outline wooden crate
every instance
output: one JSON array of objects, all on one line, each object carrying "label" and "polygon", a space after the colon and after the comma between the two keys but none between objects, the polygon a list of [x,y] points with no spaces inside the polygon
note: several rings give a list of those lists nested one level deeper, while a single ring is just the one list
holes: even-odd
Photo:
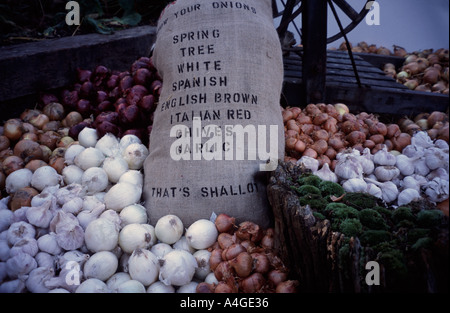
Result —
[{"label": "wooden crate", "polygon": [[[403,115],[415,115],[422,112],[440,111],[445,112],[448,108],[449,96],[440,94],[415,91],[409,89],[391,78],[386,76],[380,68],[382,64],[388,63],[401,64],[399,58],[361,54],[354,55],[356,65],[362,86],[358,86],[348,53],[341,51],[327,51],[327,69],[325,99],[325,103],[336,103],[340,102],[346,104],[352,112],[361,112]],[[302,66],[301,49],[293,49],[284,59],[284,65],[285,75],[283,93],[289,106],[303,106],[299,101],[302,81]]]}]

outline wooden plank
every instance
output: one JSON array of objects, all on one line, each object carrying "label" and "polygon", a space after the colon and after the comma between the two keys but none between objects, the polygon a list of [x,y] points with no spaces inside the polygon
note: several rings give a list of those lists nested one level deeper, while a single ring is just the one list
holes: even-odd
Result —
[{"label": "wooden plank", "polygon": [[16,45],[0,47],[0,103],[7,100],[34,94],[38,92],[68,85],[74,81],[77,68],[93,69],[96,65],[101,65],[118,70],[127,70],[134,60],[142,56],[148,56],[155,39],[156,27],[142,26],[120,31],[110,35],[90,34]]}]

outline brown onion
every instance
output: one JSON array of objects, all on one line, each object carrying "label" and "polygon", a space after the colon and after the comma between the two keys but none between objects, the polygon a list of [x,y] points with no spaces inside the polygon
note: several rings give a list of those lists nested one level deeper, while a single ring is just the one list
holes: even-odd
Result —
[{"label": "brown onion", "polygon": [[322,167],[325,163],[329,165],[331,165],[331,159],[329,157],[324,154],[319,156],[318,156],[317,160],[319,161],[319,167]]},{"label": "brown onion", "polygon": [[437,129],[428,129],[427,132],[430,138],[433,140],[437,139],[437,138],[439,134],[439,130]]},{"label": "brown onion", "polygon": [[329,118],[328,114],[326,113],[321,113],[316,115],[315,115],[313,119],[313,124],[319,126],[326,122]]},{"label": "brown onion", "polygon": [[393,140],[395,140],[395,138],[391,138],[393,139],[388,139],[383,142],[384,143],[376,144],[374,148],[378,146],[379,145],[384,144],[386,147],[388,151],[390,151],[394,149],[395,147]]},{"label": "brown onion", "polygon": [[24,167],[25,164],[21,158],[15,155],[13,155],[6,158],[5,158],[2,164],[2,166],[3,170],[6,175],[10,175],[13,172]]},{"label": "brown onion", "polygon": [[426,84],[427,83],[431,85],[433,85],[437,83],[439,81],[440,77],[440,70],[434,67],[431,67],[426,70],[422,79],[422,82]]},{"label": "brown onion", "polygon": [[327,150],[328,148],[328,144],[326,140],[322,139],[318,140],[314,143],[314,144],[310,146],[310,148],[316,151],[318,155],[324,154]]},{"label": "brown onion", "polygon": [[61,126],[61,122],[59,121],[51,121],[47,123],[42,127],[42,131],[57,131]]},{"label": "brown onion", "polygon": [[353,146],[357,144],[363,144],[366,139],[366,138],[365,134],[359,131],[352,131],[346,138],[346,139],[349,143],[349,144]]},{"label": "brown onion", "polygon": [[268,272],[270,268],[270,265],[269,260],[265,254],[259,253],[252,253],[251,255],[253,259],[253,269],[254,271],[259,273],[264,274]]},{"label": "brown onion", "polygon": [[32,160],[25,165],[25,167],[33,172],[39,167],[48,166],[48,165],[45,161],[38,159],[34,159],[36,160]]},{"label": "brown onion", "polygon": [[215,220],[215,225],[219,233],[222,233],[231,231],[235,225],[236,220],[235,218],[223,213],[222,213],[218,215]]},{"label": "brown onion", "polygon": [[338,130],[337,123],[339,122],[334,118],[330,117],[323,125],[323,129],[329,133],[327,134],[333,134],[337,132]]},{"label": "brown onion", "polygon": [[308,104],[305,109],[308,115],[313,116],[319,114],[323,112],[318,108],[316,104]]},{"label": "brown onion", "polygon": [[13,194],[9,203],[9,208],[13,211],[14,211],[21,208],[22,207],[27,207],[31,206],[31,201],[33,197],[39,194],[39,192],[35,189],[31,187],[25,187],[18,190]]},{"label": "brown onion", "polygon": [[234,288],[227,283],[223,281],[219,281],[219,282],[215,288],[215,293],[234,293],[236,292],[235,288]]},{"label": "brown onion", "polygon": [[214,284],[210,284],[205,282],[200,282],[196,287],[196,293],[214,293],[215,289],[215,285]]},{"label": "brown onion", "polygon": [[363,145],[364,148],[367,148],[371,150],[371,149],[375,147],[376,143],[371,140],[366,140]]},{"label": "brown onion", "polygon": [[285,146],[286,144],[286,149],[290,150],[294,150],[295,148],[296,142],[297,144],[298,139],[293,137],[289,137],[286,139]]},{"label": "brown onion", "polygon": [[406,133],[403,133],[398,136],[398,137],[393,139],[394,149],[398,151],[402,152],[405,147],[411,144],[412,137],[411,135]]},{"label": "brown onion", "polygon": [[293,107],[288,109],[292,111],[294,115],[293,114],[293,119],[296,119],[301,112],[302,112],[301,108],[297,107]]},{"label": "brown onion", "polygon": [[82,116],[79,112],[73,111],[69,113],[68,113],[66,117],[62,120],[62,126],[66,127],[70,127],[69,128],[83,121],[83,117]]},{"label": "brown onion", "polygon": [[274,245],[274,229],[272,228],[268,228],[265,233],[264,237],[261,240],[261,246],[266,249],[273,249]]},{"label": "brown onion", "polygon": [[438,122],[444,122],[448,120],[448,118],[446,114],[442,112],[436,111],[435,111],[431,113],[427,120],[428,122],[428,127],[431,128]]},{"label": "brown onion", "polygon": [[253,269],[253,259],[249,252],[244,251],[244,252],[239,253],[236,257],[229,261],[229,263],[234,270],[237,276],[244,278],[244,277],[248,277],[251,273]]},{"label": "brown onion", "polygon": [[7,136],[1,135],[0,138],[0,151],[2,151],[8,148],[9,146],[10,148],[10,141]]},{"label": "brown onion", "polygon": [[48,104],[43,108],[43,113],[49,117],[50,121],[61,121],[65,116],[64,108],[63,105],[57,102],[53,102]]},{"label": "brown onion", "polygon": [[57,172],[58,174],[62,174],[62,172],[65,166],[65,161],[64,157],[56,156],[52,156],[54,157],[50,157],[48,165],[49,165],[54,168]]},{"label": "brown onion", "polygon": [[56,148],[56,145],[59,140],[60,140],[60,136],[54,131],[48,131],[39,135],[39,143],[48,147],[52,150]]},{"label": "brown onion", "polygon": [[340,129],[343,133],[348,134],[359,129],[359,128],[358,124],[354,121],[349,120],[344,122],[340,125]]},{"label": "brown onion", "polygon": [[397,137],[401,132],[400,128],[398,124],[389,124],[387,127],[387,132],[386,137],[390,139],[390,138]]},{"label": "brown onion", "polygon": [[288,130],[292,130],[298,132],[296,133],[300,132],[300,128],[297,123],[296,120],[290,119],[292,120],[287,121],[286,125]]},{"label": "brown onion", "polygon": [[235,233],[237,238],[241,240],[250,240],[253,242],[258,242],[262,239],[263,235],[263,232],[259,225],[249,221],[246,221],[239,224],[239,228],[237,229]]},{"label": "brown onion", "polygon": [[260,273],[253,273],[253,274],[246,278],[240,281],[239,285],[243,293],[256,293],[261,291],[264,286],[266,282],[264,276]]},{"label": "brown onion", "polygon": [[441,139],[447,142],[448,144],[449,140],[449,124],[448,122],[439,130],[437,139]]},{"label": "brown onion", "polygon": [[312,135],[312,134],[315,130],[315,125],[311,124],[304,124],[300,126],[301,131],[305,134],[309,136]]},{"label": "brown onion", "polygon": [[228,233],[220,233],[218,236],[217,240],[221,249],[225,249],[229,247],[233,244],[236,243],[235,238],[234,236]]},{"label": "brown onion", "polygon": [[13,118],[15,119],[10,119],[5,122],[3,126],[4,127],[3,134],[5,136],[11,141],[15,141],[20,139],[22,135],[23,131],[22,125],[22,121],[19,119]]},{"label": "brown onion", "polygon": [[324,155],[326,155],[330,160],[334,160],[335,159],[337,154],[336,150],[331,147],[328,147],[328,148]]},{"label": "brown onion", "polygon": [[19,157],[26,163],[34,159],[42,159],[43,157],[43,153],[41,148],[40,147],[39,143],[36,142],[28,139],[21,139],[15,146],[13,151],[15,155]]},{"label": "brown onion", "polygon": [[269,283],[270,284],[274,287],[278,286],[281,282],[283,282],[287,280],[288,276],[286,272],[279,269],[273,269],[275,270],[271,270],[267,275],[267,276]]},{"label": "brown onion", "polygon": [[374,123],[373,125],[369,127],[369,131],[371,135],[374,135],[379,134],[383,136],[386,136],[387,132],[387,128],[385,124],[381,122],[377,122],[379,123]]},{"label": "brown onion", "polygon": [[385,139],[386,138],[382,135],[380,134],[376,134],[371,136],[370,135],[369,140],[375,143],[376,144],[383,143]]},{"label": "brown onion", "polygon": [[223,261],[222,256],[223,249],[214,249],[211,253],[210,259],[209,262],[211,270],[214,271],[219,264]]},{"label": "brown onion", "polygon": [[322,129],[321,129],[314,132],[313,132],[312,136],[311,136],[314,141],[321,140],[319,139],[326,140],[326,142],[329,138],[329,134],[326,130]]},{"label": "brown onion", "polygon": [[328,145],[333,148],[333,149],[337,151],[343,148],[344,148],[344,143],[342,139],[337,136],[332,136],[328,141]]},{"label": "brown onion", "polygon": [[236,257],[242,252],[245,252],[246,250],[242,245],[238,243],[235,243],[233,244],[227,248],[224,249],[222,253],[222,259],[225,260],[230,260]]},{"label": "brown onion", "polygon": [[294,146],[295,151],[300,153],[304,152],[306,148],[306,144],[301,140],[297,140],[297,141]]},{"label": "brown onion", "polygon": [[309,147],[307,148],[306,148],[302,155],[305,156],[311,157],[312,158],[317,159],[318,155],[317,151]]},{"label": "brown onion", "polygon": [[41,111],[34,109],[27,109],[20,114],[20,118],[23,122],[27,122],[32,118],[40,114],[41,112]]},{"label": "brown onion", "polygon": [[281,282],[276,288],[275,292],[278,293],[296,293],[298,292],[297,287],[298,289],[299,282],[295,280],[289,280],[287,281]]},{"label": "brown onion", "polygon": [[305,124],[312,124],[312,120],[310,116],[302,112],[297,116],[296,120],[300,125]]},{"label": "brown onion", "polygon": [[4,171],[0,171],[0,197],[1,195],[1,191],[5,188],[6,176],[3,172]]},{"label": "brown onion", "polygon": [[[241,244],[249,253],[253,253],[256,248],[257,250],[257,247],[255,243],[249,240],[245,240],[241,242]],[[295,158],[295,164],[297,160]]]},{"label": "brown onion", "polygon": [[48,116],[42,113],[32,118],[29,122],[31,124],[38,129],[42,129],[43,128],[45,124],[47,124],[50,120]]},{"label": "brown onion", "polygon": [[220,281],[227,281],[233,278],[235,273],[234,272],[233,268],[231,266],[228,261],[221,261],[214,270],[215,277]]}]

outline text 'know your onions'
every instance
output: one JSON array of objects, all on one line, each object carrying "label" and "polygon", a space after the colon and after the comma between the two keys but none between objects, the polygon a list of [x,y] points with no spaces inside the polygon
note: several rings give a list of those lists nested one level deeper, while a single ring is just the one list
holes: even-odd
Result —
[{"label": "text 'know your onions'", "polygon": [[[210,161],[214,160],[219,161],[223,160],[227,161],[231,161],[235,160],[240,161],[246,160],[251,161],[259,159],[264,162],[259,167],[260,171],[272,171],[276,169],[279,160],[278,151],[278,125],[269,125],[269,136],[267,136],[267,125],[261,125],[256,126],[250,124],[245,126],[239,125],[225,125],[223,128],[217,125],[212,124],[202,127],[201,121],[201,117],[194,117],[192,129],[185,125],[176,125],[171,128],[170,137],[177,139],[171,144],[170,151],[171,158],[175,161],[205,160]],[[205,142],[201,139],[210,139]]]}]

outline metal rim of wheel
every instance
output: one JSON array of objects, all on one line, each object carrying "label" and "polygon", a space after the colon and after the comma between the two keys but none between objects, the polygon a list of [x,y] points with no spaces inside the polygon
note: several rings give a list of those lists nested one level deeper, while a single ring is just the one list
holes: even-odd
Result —
[{"label": "metal rim of wheel", "polygon": [[[280,0],[283,6],[282,10],[279,10],[277,0],[272,0],[273,14],[274,19],[281,17],[282,19],[277,29],[281,37],[282,37],[289,24],[294,23],[296,18],[303,12],[303,2],[300,0]],[[370,10],[370,6],[368,4],[374,1],[366,0],[363,7],[359,13],[349,4],[344,0],[331,0],[351,21],[344,29],[344,34],[347,34],[353,30],[365,17]],[[333,42],[343,37],[343,33],[340,32],[326,39],[328,44]],[[300,36],[302,35],[297,28]]]}]

